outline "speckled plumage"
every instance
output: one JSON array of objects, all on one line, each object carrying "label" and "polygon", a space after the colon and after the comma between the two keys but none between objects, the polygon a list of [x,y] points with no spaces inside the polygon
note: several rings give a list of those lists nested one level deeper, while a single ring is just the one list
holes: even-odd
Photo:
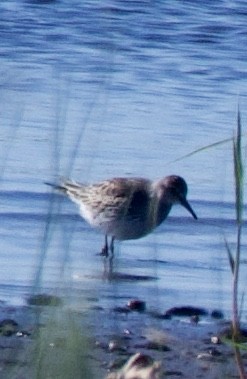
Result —
[{"label": "speckled plumage", "polygon": [[113,247],[114,239],[124,240],[141,238],[151,232],[166,219],[169,213],[173,204],[179,203],[187,209],[196,220],[197,217],[192,209],[186,199],[187,191],[187,185],[183,178],[173,175],[157,181],[153,181],[143,178],[115,178],[90,185],[83,184],[70,181],[65,181],[58,185],[52,185],[57,189],[67,195],[71,200],[79,205],[82,217],[91,225],[102,231],[106,237],[104,252],[108,252],[107,236],[112,236],[111,249],[113,252]]}]

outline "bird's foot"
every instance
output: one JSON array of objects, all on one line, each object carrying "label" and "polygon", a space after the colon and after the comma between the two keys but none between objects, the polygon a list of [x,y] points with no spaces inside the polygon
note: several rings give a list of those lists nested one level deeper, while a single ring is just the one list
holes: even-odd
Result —
[{"label": "bird's foot", "polygon": [[99,254],[100,256],[107,257],[109,256],[108,246],[104,246]]}]

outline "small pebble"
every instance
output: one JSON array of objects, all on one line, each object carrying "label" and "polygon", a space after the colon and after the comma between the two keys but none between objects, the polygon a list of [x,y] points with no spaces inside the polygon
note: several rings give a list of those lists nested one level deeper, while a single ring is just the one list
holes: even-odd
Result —
[{"label": "small pebble", "polygon": [[31,333],[27,331],[18,331],[16,334],[17,337],[27,337],[31,335]]},{"label": "small pebble", "polygon": [[201,353],[197,355],[197,358],[200,359],[211,360],[213,358],[218,357],[222,355],[218,350],[214,348],[210,348],[207,352]]},{"label": "small pebble", "polygon": [[217,356],[221,356],[222,354],[219,350],[214,347],[212,349],[211,347],[208,351],[209,354],[215,357]]},{"label": "small pebble", "polygon": [[208,353],[201,353],[197,355],[197,359],[204,360],[212,360],[212,355]]},{"label": "small pebble", "polygon": [[126,352],[126,348],[121,345],[119,341],[115,340],[111,340],[108,344],[108,350],[111,352],[116,352],[114,351],[122,352]]},{"label": "small pebble", "polygon": [[211,339],[211,343],[216,344],[221,344],[221,341],[219,337],[217,336],[212,336]]},{"label": "small pebble", "polygon": [[108,346],[104,343],[98,340],[96,340],[95,343],[95,347],[100,348],[104,350],[108,350]]}]

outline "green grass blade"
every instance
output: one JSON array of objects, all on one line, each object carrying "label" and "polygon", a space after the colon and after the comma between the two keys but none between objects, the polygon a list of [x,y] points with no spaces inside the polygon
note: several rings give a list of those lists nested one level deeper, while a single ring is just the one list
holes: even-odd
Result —
[{"label": "green grass blade", "polygon": [[222,338],[222,342],[231,346],[235,348],[237,347],[238,348],[241,350],[247,350],[247,344],[243,342],[236,342],[231,339],[227,338]]},{"label": "green grass blade", "polygon": [[236,208],[236,216],[237,222],[239,225],[242,221],[243,201],[243,172],[242,149],[241,144],[242,138],[242,134],[241,121],[240,112],[238,108],[237,127],[237,133],[236,137],[233,138],[233,143],[234,165],[235,186],[235,190],[236,202],[235,200]]},{"label": "green grass blade", "polygon": [[[240,111],[238,107],[237,123],[237,150],[239,154],[239,157],[242,158],[241,153],[241,145],[242,135],[241,118]],[[242,160],[240,160],[240,161],[242,165]]]},{"label": "green grass blade", "polygon": [[228,143],[232,141],[232,138],[226,138],[228,139],[221,140],[211,144],[204,146],[193,151],[185,155],[174,160],[168,163],[174,163],[184,159],[192,156],[205,150],[219,146],[223,144]]},{"label": "green grass blade", "polygon": [[224,240],[226,249],[228,256],[229,263],[231,270],[232,274],[234,274],[235,265],[235,261],[232,254],[229,244],[225,238]]}]

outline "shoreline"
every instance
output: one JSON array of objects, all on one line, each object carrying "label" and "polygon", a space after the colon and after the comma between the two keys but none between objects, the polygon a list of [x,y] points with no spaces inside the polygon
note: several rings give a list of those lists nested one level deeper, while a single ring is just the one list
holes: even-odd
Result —
[{"label": "shoreline", "polygon": [[[142,307],[141,311],[131,309],[127,312],[126,307],[111,309],[105,309],[94,305],[82,312],[67,309],[59,303],[55,306],[39,305],[30,305],[19,307],[12,307],[1,303],[0,344],[1,354],[0,369],[6,379],[15,367],[16,379],[34,379],[33,363],[31,357],[37,347],[36,341],[37,331],[45,333],[44,350],[55,361],[51,364],[60,365],[58,361],[68,349],[67,342],[70,325],[64,323],[67,312],[73,316],[79,332],[85,343],[83,351],[80,345],[75,346],[73,355],[81,354],[92,372],[91,378],[118,378],[117,373],[129,358],[139,353],[160,364],[159,378],[207,379],[238,378],[233,349],[229,343],[225,343],[222,337],[227,329],[229,330],[230,322],[222,318],[217,320],[204,315],[196,317],[188,316],[175,316],[168,319],[147,311]],[[247,365],[247,354],[243,352],[244,361]],[[135,305],[141,305],[136,301]]]}]

